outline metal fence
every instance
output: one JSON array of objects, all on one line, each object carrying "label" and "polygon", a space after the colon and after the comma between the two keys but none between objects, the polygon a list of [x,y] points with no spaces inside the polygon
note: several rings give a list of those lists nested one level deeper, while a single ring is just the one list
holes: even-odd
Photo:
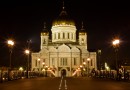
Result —
[{"label": "metal fence", "polygon": [[130,81],[130,72],[129,71],[123,72],[119,72],[115,70],[108,70],[110,71],[104,70],[96,70],[95,72],[91,73],[92,78],[93,77],[102,78],[109,78],[115,80],[123,80]]},{"label": "metal fence", "polygon": [[41,77],[50,77],[54,76],[51,72],[47,71],[46,76],[44,72],[34,71],[28,71],[28,75],[26,71],[13,70],[11,71],[0,71],[0,82],[2,83],[7,81],[11,81],[14,80],[27,78],[27,74],[28,76],[28,78]]}]

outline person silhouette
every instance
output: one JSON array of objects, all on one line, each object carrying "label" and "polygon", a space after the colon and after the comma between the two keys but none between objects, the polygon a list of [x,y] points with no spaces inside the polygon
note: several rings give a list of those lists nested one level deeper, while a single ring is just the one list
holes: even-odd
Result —
[{"label": "person silhouette", "polygon": [[66,70],[63,69],[61,72],[61,75],[64,77],[66,77]]}]

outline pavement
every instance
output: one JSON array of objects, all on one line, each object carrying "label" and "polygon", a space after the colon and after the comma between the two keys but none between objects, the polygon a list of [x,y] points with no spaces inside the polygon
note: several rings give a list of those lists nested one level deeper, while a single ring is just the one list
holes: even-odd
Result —
[{"label": "pavement", "polygon": [[0,83],[0,90],[130,90],[130,83],[128,82],[117,81],[108,79],[93,78],[89,77],[68,77],[64,78],[56,77],[57,78],[53,77],[52,78],[48,77],[41,77],[39,78],[23,79],[11,81],[6,82],[2,83]]}]

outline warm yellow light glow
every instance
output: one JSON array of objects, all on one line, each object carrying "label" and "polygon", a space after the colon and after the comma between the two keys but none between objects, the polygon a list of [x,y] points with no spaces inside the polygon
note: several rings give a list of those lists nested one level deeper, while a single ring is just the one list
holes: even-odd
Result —
[{"label": "warm yellow light glow", "polygon": [[19,70],[22,71],[23,71],[23,67],[20,67]]},{"label": "warm yellow light glow", "polygon": [[105,61],[105,66],[106,70],[110,70],[110,68]]},{"label": "warm yellow light glow", "polygon": [[42,69],[42,71],[45,71],[45,69]]},{"label": "warm yellow light glow", "polygon": [[9,40],[7,41],[8,45],[14,46],[12,45],[14,45],[14,41],[13,40]]},{"label": "warm yellow light glow", "polygon": [[25,51],[26,54],[29,54],[30,52],[27,48]]},{"label": "warm yellow light glow", "polygon": [[2,78],[4,82],[5,79],[6,78]]},{"label": "warm yellow light glow", "polygon": [[40,61],[40,58],[38,58],[38,61]]},{"label": "warm yellow light glow", "polygon": [[77,69],[80,70],[80,68]]},{"label": "warm yellow light glow", "polygon": [[83,62],[84,65],[86,65],[86,62]]},{"label": "warm yellow light glow", "polygon": [[45,62],[44,62],[41,64],[45,65]]},{"label": "warm yellow light glow", "polygon": [[87,61],[90,61],[90,58],[87,58]]},{"label": "warm yellow light glow", "polygon": [[65,25],[65,22],[62,22],[62,25]]},{"label": "warm yellow light glow", "polygon": [[107,65],[106,70],[110,70],[110,69]]},{"label": "warm yellow light glow", "polygon": [[85,67],[83,70],[86,71]]},{"label": "warm yellow light glow", "polygon": [[80,65],[80,69],[81,68],[84,66]]},{"label": "warm yellow light glow", "polygon": [[119,39],[115,39],[112,43],[114,45],[116,45],[120,43],[120,40]]}]

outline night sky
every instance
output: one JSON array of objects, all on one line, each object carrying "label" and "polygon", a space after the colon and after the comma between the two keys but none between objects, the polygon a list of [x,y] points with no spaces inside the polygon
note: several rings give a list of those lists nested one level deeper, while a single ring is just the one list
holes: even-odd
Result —
[{"label": "night sky", "polygon": [[[112,41],[114,37],[119,37],[121,41],[119,51],[119,60],[123,62],[130,61],[130,53],[128,53],[130,50],[130,18],[130,10],[128,5],[126,3],[128,2],[112,2],[110,1],[100,2],[97,0],[96,2],[92,1],[91,2],[84,0],[64,0],[65,4],[65,8],[67,12],[72,18],[75,22],[78,30],[81,28],[81,24],[82,20],[84,22],[84,26],[87,32],[88,36],[88,50],[96,50],[101,49],[102,51],[102,62],[107,62],[111,65],[114,59],[114,51],[112,45]],[[26,61],[26,56],[25,58],[24,50],[27,46],[27,40],[31,40],[32,42],[30,46],[30,47],[33,52],[38,51],[39,51],[40,47],[40,32],[41,32],[43,28],[44,22],[46,22],[46,26],[49,31],[50,31],[53,20],[58,17],[58,16],[62,9],[62,0],[44,0],[41,2],[36,1],[32,1],[28,2],[23,0],[21,1],[12,1],[12,0],[8,2],[4,1],[0,3],[0,66],[8,66],[9,64],[9,54],[8,47],[5,41],[9,38],[13,38],[15,41],[15,45],[13,49],[12,62],[13,66],[16,67],[24,65]]]}]

